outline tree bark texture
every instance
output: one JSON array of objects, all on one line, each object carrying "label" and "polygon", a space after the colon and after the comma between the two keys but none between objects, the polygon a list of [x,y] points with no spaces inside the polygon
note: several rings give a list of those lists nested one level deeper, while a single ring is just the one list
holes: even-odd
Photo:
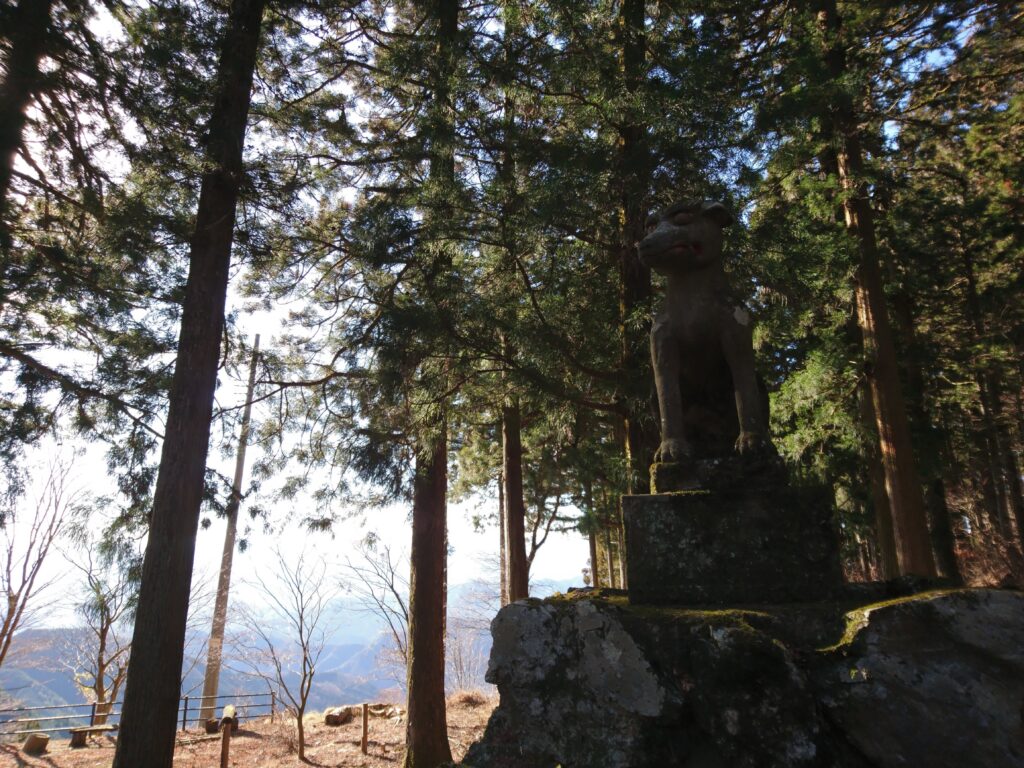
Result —
[{"label": "tree bark texture", "polygon": [[225,512],[226,528],[210,635],[208,643],[208,656],[205,670],[203,696],[201,703],[200,720],[205,721],[214,717],[219,683],[234,551],[236,540],[237,519],[241,501],[241,491],[249,433],[252,402],[255,384],[260,336],[256,334],[248,378],[246,397],[242,416],[231,495]]},{"label": "tree bark texture", "polygon": [[504,608],[509,602],[508,595],[506,527],[505,496],[504,487],[505,483],[503,471],[498,477],[498,505],[499,539],[499,572],[500,606]]},{"label": "tree bark texture", "polygon": [[[920,482],[915,463],[908,419],[899,382],[895,350],[886,312],[884,293],[874,243],[874,234],[868,202],[859,191],[846,201],[847,227],[857,240],[862,254],[856,284],[858,318],[864,338],[865,357],[880,443],[880,453],[892,515],[900,573],[927,576],[936,575]],[[854,156],[840,153],[840,179],[846,189],[856,175]]]},{"label": "tree bark texture", "polygon": [[[963,580],[955,550],[955,542],[950,512],[947,502],[940,451],[939,436],[925,405],[925,377],[920,363],[914,307],[911,298],[905,289],[900,289],[893,298],[893,315],[903,348],[903,372],[908,385],[907,407],[912,433],[915,437],[924,480],[924,504],[929,524],[934,555],[939,572],[954,583],[962,584]],[[887,259],[887,265],[893,272],[891,259]]]},{"label": "tree bark texture", "polygon": [[413,494],[413,529],[412,533],[408,654],[408,705],[405,768],[433,768],[452,759],[447,736],[445,693],[444,613],[447,469],[447,445],[443,433],[435,445],[417,450]]},{"label": "tree bark texture", "polygon": [[[640,262],[636,245],[644,235],[649,157],[645,126],[637,116],[630,116],[619,126],[616,178],[618,205],[618,241],[615,247],[619,273],[620,368],[623,381],[631,383],[623,393],[626,409],[622,431],[624,456],[628,473],[627,493],[648,493],[648,468],[658,441],[653,433],[652,421],[648,416],[651,409],[653,389],[647,326],[632,321],[638,311],[648,315],[652,292],[651,271]],[[622,0],[617,21],[617,46],[619,51],[620,73],[626,93],[635,93],[642,87],[646,74],[645,3],[641,0]]]},{"label": "tree bark texture", "polygon": [[26,113],[33,93],[38,86],[40,78],[39,63],[45,48],[51,13],[52,0],[20,0],[12,15],[13,27],[10,33],[10,45],[5,77],[0,85],[0,245],[7,244],[8,236],[4,221],[7,210],[6,202],[12,176],[14,164],[26,122]]},{"label": "tree bark texture", "polygon": [[[887,309],[879,261],[873,215],[863,174],[860,132],[851,98],[836,99],[830,115],[840,184],[844,192],[843,207],[847,230],[858,248],[859,262],[856,274],[856,309],[864,345],[866,371],[870,385],[880,443],[880,453],[892,515],[900,573],[930,577],[936,575],[920,482],[916,468],[906,409],[899,381],[897,359]],[[822,0],[818,17],[824,40],[824,60],[829,76],[839,84],[848,76],[845,52],[839,39],[841,21],[834,0]]]},{"label": "tree bark texture", "polygon": [[232,0],[222,46],[207,149],[209,169],[203,176],[190,257],[177,355],[143,569],[119,736],[113,764],[116,768],[171,768],[173,756],[187,611],[208,446],[228,280],[237,198],[243,171],[243,146],[264,6],[263,0]]},{"label": "tree bark texture", "polygon": [[592,582],[593,588],[600,588],[604,583],[600,576],[601,568],[599,554],[597,517],[594,504],[592,481],[588,478],[584,480],[584,503],[588,518],[590,559]]},{"label": "tree bark texture", "polygon": [[613,589],[616,588],[615,571],[612,547],[612,540],[609,526],[605,526],[603,530],[604,532],[604,545],[605,565],[608,576],[608,586]]},{"label": "tree bark texture", "polygon": [[508,574],[507,580],[509,603],[528,597],[528,564],[525,542],[525,507],[523,485],[521,426],[521,415],[517,400],[513,396],[506,403],[502,410],[503,470],[506,532],[505,537]]},{"label": "tree bark texture", "polygon": [[871,501],[875,519],[875,539],[877,544],[879,557],[878,566],[882,579],[891,579],[899,576],[899,571],[891,510],[885,484],[884,470],[879,456],[875,414],[870,390],[865,386],[859,387],[858,402],[862,426],[872,440],[872,444],[867,447],[868,478]]}]

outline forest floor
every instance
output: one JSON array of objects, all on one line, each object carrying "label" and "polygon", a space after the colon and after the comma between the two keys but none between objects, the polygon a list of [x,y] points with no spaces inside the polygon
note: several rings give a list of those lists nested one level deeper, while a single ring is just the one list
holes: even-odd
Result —
[{"label": "forest floor", "polygon": [[[322,714],[309,715],[305,718],[306,744],[306,765],[328,768],[377,768],[399,766],[403,757],[405,737],[405,718],[370,718],[368,728],[368,754],[364,756],[360,752],[361,724],[359,719],[341,726],[326,726]],[[297,760],[294,721],[279,714],[272,723],[268,717],[244,722],[230,741],[230,765],[234,768],[279,768],[304,765]],[[67,737],[52,738],[46,754],[33,757],[22,754],[18,745],[0,744],[0,766],[18,768],[110,768],[114,753],[114,739],[104,736],[91,738],[85,748],[70,749]],[[480,737],[498,698],[473,693],[459,693],[449,698],[447,712],[449,738],[454,760],[460,760],[470,745]],[[209,736],[197,729],[178,733],[174,762],[174,768],[218,768],[221,745],[219,735]]]}]

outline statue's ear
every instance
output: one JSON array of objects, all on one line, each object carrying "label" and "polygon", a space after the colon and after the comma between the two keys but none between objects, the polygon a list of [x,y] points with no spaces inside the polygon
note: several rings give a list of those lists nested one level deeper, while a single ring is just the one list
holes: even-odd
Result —
[{"label": "statue's ear", "polygon": [[723,203],[715,201],[716,202],[705,202],[702,207],[702,214],[710,218],[717,223],[720,227],[724,228],[730,225],[734,222],[734,217],[728,210]]}]

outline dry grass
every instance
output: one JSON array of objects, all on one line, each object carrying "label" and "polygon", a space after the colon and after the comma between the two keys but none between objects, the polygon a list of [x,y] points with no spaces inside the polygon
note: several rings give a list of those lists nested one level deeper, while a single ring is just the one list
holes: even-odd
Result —
[{"label": "dry grass", "polygon": [[495,703],[488,695],[478,690],[463,690],[455,693],[448,697],[447,702],[449,708],[457,708],[466,707],[470,708],[488,705],[492,710]]},{"label": "dry grass", "polygon": [[[378,768],[401,765],[405,739],[405,718],[373,718],[369,720],[368,755],[360,753],[361,725],[359,719],[345,725],[332,727],[324,724],[322,714],[309,714],[305,719],[307,764],[327,768]],[[302,765],[297,758],[294,724],[289,718],[279,715],[273,723],[267,718],[244,723],[232,739],[230,765],[239,768],[281,768]],[[114,741],[106,736],[92,739],[86,748],[70,750],[67,738],[53,738],[48,753],[38,757],[26,757],[12,745],[0,745],[0,765],[22,768],[111,768]],[[448,699],[449,738],[454,759],[461,760],[470,744],[479,739],[497,699],[476,691],[456,693]],[[219,765],[220,736],[208,736],[198,730],[179,733],[174,762],[175,768],[214,768]]]},{"label": "dry grass", "polygon": [[976,536],[970,547],[958,541],[958,557],[966,585],[973,586],[1024,587],[1024,559],[1017,544],[1006,541],[994,531],[989,530],[984,537]]}]

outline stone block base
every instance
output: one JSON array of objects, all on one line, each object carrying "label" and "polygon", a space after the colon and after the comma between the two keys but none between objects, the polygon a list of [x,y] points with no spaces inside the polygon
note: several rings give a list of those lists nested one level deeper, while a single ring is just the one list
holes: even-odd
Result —
[{"label": "stone block base", "polygon": [[818,493],[771,485],[623,497],[629,599],[632,604],[703,605],[799,602],[826,598],[838,588],[842,580],[829,501]]}]

